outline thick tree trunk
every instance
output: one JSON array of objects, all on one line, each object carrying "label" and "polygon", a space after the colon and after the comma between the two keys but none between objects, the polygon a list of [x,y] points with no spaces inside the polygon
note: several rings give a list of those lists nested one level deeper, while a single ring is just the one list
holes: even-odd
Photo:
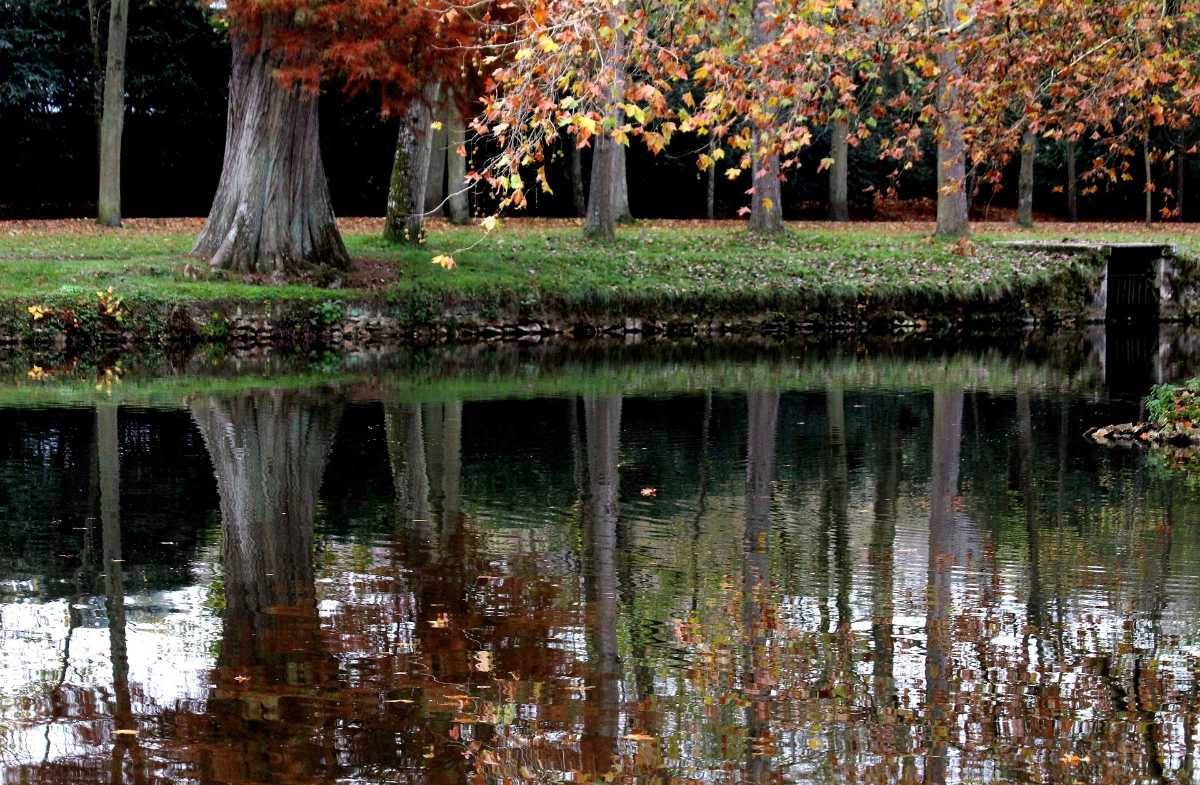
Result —
[{"label": "thick tree trunk", "polygon": [[431,125],[433,121],[432,107],[436,105],[441,90],[435,85],[426,89],[422,99],[413,101],[400,123],[389,188],[383,235],[386,240],[393,242],[420,242],[423,230],[423,215],[433,141]]},{"label": "thick tree trunk", "polygon": [[1144,217],[1145,223],[1148,227],[1153,225],[1153,182],[1152,159],[1150,145],[1148,138],[1143,139],[1143,156],[1145,183],[1144,196]]},{"label": "thick tree trunk", "polygon": [[[777,233],[783,229],[779,155],[775,152],[761,153],[764,143],[762,130],[756,127],[753,138],[752,173],[753,188],[749,228],[752,233],[763,235]],[[769,27],[774,11],[772,0],[752,0],[753,4],[751,24],[753,46],[760,47],[766,45],[773,38]]]},{"label": "thick tree trunk", "polygon": [[[937,57],[942,80],[938,88],[937,102],[940,120],[937,156],[937,235],[959,238],[969,233],[969,207],[966,186],[966,166],[961,113],[959,106],[959,91],[953,82],[962,74],[958,59],[958,45],[949,40]],[[953,25],[955,20],[956,0],[941,0],[946,24]]]},{"label": "thick tree trunk", "polygon": [[446,177],[448,146],[448,122],[450,114],[455,110],[446,102],[441,102],[435,117],[442,122],[441,128],[430,131],[431,146],[424,204],[424,211],[427,216],[441,215],[446,194]]},{"label": "thick tree trunk", "polygon": [[465,122],[458,107],[452,103],[447,124],[447,180],[449,192],[447,206],[447,217],[452,224],[466,224],[470,218],[469,193],[469,185],[466,180],[466,143]]},{"label": "thick tree trunk", "polygon": [[267,50],[272,27],[265,19],[258,40],[248,40],[239,32],[231,34],[232,56],[224,162],[220,181],[208,219],[192,252],[208,259],[211,267],[239,272],[289,276],[321,264],[346,269],[350,260],[336,225],[320,153],[317,99],[298,88],[284,89],[273,76],[279,60]]},{"label": "thick tree trunk", "polygon": [[[624,156],[616,142],[605,132],[601,132],[594,139],[589,195],[584,226],[584,236],[600,240],[612,240],[615,236],[616,223],[621,219],[619,201],[622,185],[617,181],[624,178]],[[623,35],[618,32],[613,35],[608,54],[609,60],[613,65],[613,78],[609,96],[612,103],[617,104],[624,97],[625,81],[624,63],[626,42]],[[621,9],[618,5],[609,15],[610,27],[615,31],[619,26],[618,19]],[[617,110],[614,119],[619,120],[622,114]]]},{"label": "thick tree trunk", "polygon": [[1066,188],[1067,194],[1067,207],[1069,219],[1073,224],[1079,221],[1078,204],[1077,170],[1077,151],[1075,142],[1068,138],[1066,150],[1067,180]]},{"label": "thick tree trunk", "polygon": [[614,198],[617,221],[623,223],[631,222],[633,218],[630,208],[627,167],[627,148],[623,145],[615,145],[615,152],[616,158],[615,165],[615,177],[614,184],[616,191]]},{"label": "thick tree trunk", "polygon": [[1037,134],[1031,130],[1026,130],[1021,142],[1017,222],[1019,226],[1028,228],[1033,226],[1033,200],[1034,178],[1034,163],[1038,144]]},{"label": "thick tree trunk", "polygon": [[849,124],[843,117],[833,120],[831,132],[831,156],[833,163],[829,172],[829,188],[830,216],[832,220],[842,222],[849,221],[848,192],[848,148],[847,137],[849,133]]},{"label": "thick tree trunk", "polygon": [[105,226],[121,226],[121,153],[125,104],[124,92],[126,43],[127,39],[129,0],[111,0],[110,5],[102,119],[100,133],[100,165],[98,207],[98,223]]},{"label": "thick tree trunk", "polygon": [[572,189],[573,204],[577,217],[584,218],[587,213],[587,206],[582,161],[582,150],[576,145],[573,137],[567,136],[567,143],[570,149],[570,173]]}]

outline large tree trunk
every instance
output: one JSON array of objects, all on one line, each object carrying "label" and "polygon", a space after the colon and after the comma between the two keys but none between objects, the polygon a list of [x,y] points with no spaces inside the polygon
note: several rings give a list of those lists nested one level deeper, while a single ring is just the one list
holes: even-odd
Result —
[{"label": "large tree trunk", "polygon": [[457,105],[450,103],[451,109],[447,123],[447,180],[449,192],[447,206],[447,213],[449,221],[454,224],[466,224],[470,217],[470,208],[468,199],[469,185],[466,179],[466,144],[465,121]]},{"label": "large tree trunk", "polygon": [[849,220],[848,193],[848,148],[847,137],[849,133],[849,125],[845,118],[836,118],[832,125],[831,157],[833,162],[829,172],[829,185],[830,217],[835,221],[844,222]]},{"label": "large tree trunk", "polygon": [[101,17],[103,10],[100,0],[88,0],[87,4],[89,23],[89,34],[92,50],[92,64],[93,112],[95,128],[95,137],[97,165],[99,161],[102,122],[103,116],[104,82],[104,53],[100,42],[101,30]]},{"label": "large tree trunk", "polygon": [[107,226],[119,226],[121,222],[121,153],[125,104],[124,92],[125,68],[125,57],[128,23],[129,0],[111,0],[109,19],[103,106],[100,134],[100,165],[98,207],[98,223]]},{"label": "large tree trunk", "polygon": [[454,111],[447,100],[443,100],[438,106],[436,117],[442,124],[440,128],[430,130],[431,146],[424,203],[424,211],[427,216],[441,215],[446,194],[445,178],[447,166],[448,144],[448,125],[449,117]]},{"label": "large tree trunk", "polygon": [[[969,231],[969,208],[966,187],[966,166],[961,111],[959,105],[959,91],[953,82],[962,75],[958,59],[959,48],[955,42],[947,41],[943,51],[937,57],[942,80],[938,88],[937,100],[940,122],[937,154],[937,234],[941,236],[958,237],[965,236]],[[953,26],[955,21],[956,0],[941,0],[946,25]]]},{"label": "large tree trunk", "polygon": [[[614,238],[616,225],[621,216],[618,202],[622,185],[617,181],[624,178],[623,163],[624,157],[618,145],[607,132],[601,132],[594,140],[588,203],[584,225],[584,236],[600,240],[610,240]],[[623,99],[625,87],[625,76],[624,65],[626,42],[624,36],[618,32],[614,32],[608,54],[613,70],[609,100],[615,105]],[[609,14],[610,27],[615,31],[619,28],[618,20],[622,8],[618,5]],[[614,119],[619,121],[622,115],[620,110],[615,110]]]},{"label": "large tree trunk", "polygon": [[1078,203],[1077,172],[1076,170],[1077,154],[1076,143],[1068,138],[1066,150],[1067,182],[1066,186],[1067,196],[1067,207],[1069,220],[1073,223],[1079,222]]},{"label": "large tree trunk", "polygon": [[1018,207],[1017,222],[1019,226],[1028,228],[1033,226],[1033,200],[1034,178],[1034,163],[1038,144],[1037,134],[1031,130],[1026,130],[1023,135],[1020,154],[1020,166],[1018,196]]},{"label": "large tree trunk", "polygon": [[[775,152],[761,153],[765,135],[756,123],[753,139],[752,172],[753,189],[749,225],[750,232],[757,234],[775,234],[783,229],[779,155]],[[755,47],[765,46],[773,37],[770,31],[774,9],[772,0],[753,0],[752,23],[752,42]],[[764,103],[766,96],[761,96]]]},{"label": "large tree trunk", "polygon": [[320,153],[317,99],[296,87],[284,89],[273,75],[280,61],[268,49],[272,25],[264,18],[261,32],[253,41],[237,30],[231,36],[232,56],[224,162],[221,177],[208,219],[192,252],[208,259],[211,267],[239,272],[289,276],[321,264],[346,269],[350,260],[336,225]]},{"label": "large tree trunk", "polygon": [[584,218],[587,213],[587,204],[585,194],[585,188],[582,163],[582,152],[575,142],[573,137],[567,136],[567,143],[570,149],[570,174],[572,190],[573,204],[577,217]]},{"label": "large tree trunk", "polygon": [[437,84],[426,89],[422,98],[413,101],[400,123],[389,188],[383,235],[387,241],[418,243],[422,238],[425,200],[433,140],[433,109],[441,91]]}]

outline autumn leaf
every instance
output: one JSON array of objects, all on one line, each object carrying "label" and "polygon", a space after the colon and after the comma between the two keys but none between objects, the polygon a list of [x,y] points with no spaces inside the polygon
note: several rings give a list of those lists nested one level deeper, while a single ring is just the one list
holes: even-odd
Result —
[{"label": "autumn leaf", "polygon": [[437,255],[432,259],[432,263],[441,267],[446,270],[450,270],[456,268],[456,263],[453,257],[448,255]]}]

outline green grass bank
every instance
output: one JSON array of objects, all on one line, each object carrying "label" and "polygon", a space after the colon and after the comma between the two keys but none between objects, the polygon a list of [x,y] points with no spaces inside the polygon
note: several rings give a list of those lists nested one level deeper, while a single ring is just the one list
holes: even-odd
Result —
[{"label": "green grass bank", "polygon": [[[880,330],[974,327],[1001,329],[1034,321],[1069,322],[1079,318],[1095,280],[1095,262],[1083,256],[1010,249],[1002,241],[1018,239],[1154,240],[1200,256],[1200,232],[1153,232],[1117,225],[1052,225],[1024,233],[1000,224],[980,225],[968,248],[932,238],[929,224],[794,224],[779,238],[756,240],[736,222],[647,222],[624,228],[614,243],[599,245],[584,241],[573,221],[513,220],[490,233],[477,226],[458,228],[435,222],[421,247],[394,246],[381,241],[377,219],[344,220],[345,241],[355,261],[352,271],[288,283],[210,273],[187,253],[201,223],[197,219],[141,220],[118,230],[100,229],[88,221],[0,222],[0,339],[6,343],[71,342],[110,344],[162,341],[171,336],[195,340],[285,344],[377,342],[601,332]],[[450,271],[431,263],[434,255],[453,255],[457,265]]]}]

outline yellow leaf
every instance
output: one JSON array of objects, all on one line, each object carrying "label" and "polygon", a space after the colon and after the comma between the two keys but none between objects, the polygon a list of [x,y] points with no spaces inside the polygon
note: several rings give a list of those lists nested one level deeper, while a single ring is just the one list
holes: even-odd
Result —
[{"label": "yellow leaf", "polygon": [[441,130],[444,124],[440,121],[433,121],[430,126],[432,130],[437,131]]},{"label": "yellow leaf", "polygon": [[725,175],[730,181],[737,179],[742,173],[741,169],[735,168],[729,168],[725,171]]},{"label": "yellow leaf", "polygon": [[538,41],[539,48],[541,48],[543,52],[549,53],[557,51],[560,47],[549,35],[542,35]]},{"label": "yellow leaf", "polygon": [[499,221],[496,216],[492,215],[487,217],[482,220],[481,225],[484,230],[488,232],[494,231],[498,227]]},{"label": "yellow leaf", "polygon": [[[456,263],[452,256],[446,255],[438,255],[433,258],[432,263],[448,270],[456,268]],[[432,622],[434,626],[438,626],[436,622]]]},{"label": "yellow leaf", "polygon": [[534,52],[531,48],[526,47],[518,50],[515,55],[515,60],[519,62],[528,59],[533,56]]}]

